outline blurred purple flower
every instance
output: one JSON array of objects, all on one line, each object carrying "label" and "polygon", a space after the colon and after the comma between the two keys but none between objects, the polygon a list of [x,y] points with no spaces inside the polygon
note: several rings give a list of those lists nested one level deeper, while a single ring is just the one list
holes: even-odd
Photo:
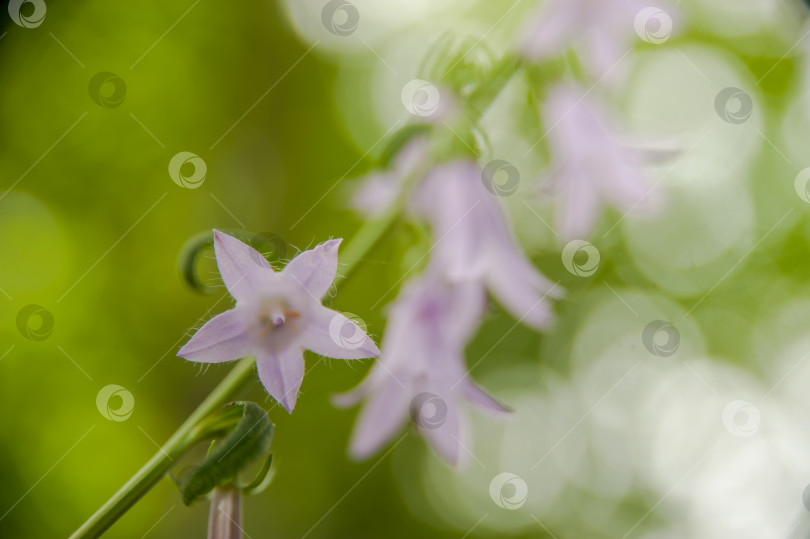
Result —
[{"label": "blurred purple flower", "polygon": [[641,170],[639,156],[645,159],[666,153],[630,149],[623,146],[616,140],[601,111],[587,100],[587,94],[581,89],[567,85],[560,85],[549,90],[543,113],[548,126],[548,139],[552,161],[543,185],[555,198],[555,230],[563,242],[587,238],[601,213],[601,206],[606,203],[624,212],[632,210],[649,214],[658,208],[659,202]]},{"label": "blurred purple flower", "polygon": [[578,52],[590,75],[596,79],[602,79],[615,70],[621,59],[631,48],[635,38],[634,21],[639,8],[627,0],[552,0],[547,7],[539,11],[526,28],[520,47],[524,56],[533,61],[545,61],[563,54],[568,48],[574,48]]},{"label": "blurred purple flower", "polygon": [[482,170],[472,161],[460,160],[440,165],[431,170],[416,189],[410,200],[410,209],[430,222],[435,239],[432,254],[436,267],[450,280],[456,282],[477,282],[486,287],[495,298],[518,320],[535,329],[543,329],[549,325],[553,317],[548,298],[562,298],[562,292],[535,268],[520,249],[512,235],[504,214],[495,196],[485,188],[482,178]]},{"label": "blurred purple flower", "polygon": [[[266,389],[289,413],[293,411],[304,374],[303,350],[307,349],[324,356],[341,359],[359,359],[379,356],[379,351],[373,341],[355,324],[343,315],[321,305],[321,299],[329,290],[336,274],[338,262],[337,253],[341,239],[328,241],[298,255],[280,272],[276,272],[259,252],[235,238],[214,230],[214,244],[217,263],[223,282],[236,302],[235,307],[210,319],[180,350],[177,355],[191,361],[205,363],[220,363],[251,355],[256,358],[259,378]],[[346,327],[354,333],[348,344],[340,335]]]},{"label": "blurred purple flower", "polygon": [[460,461],[462,442],[467,436],[465,416],[461,405],[464,399],[487,411],[501,414],[509,411],[469,379],[464,364],[464,348],[478,326],[485,308],[485,294],[481,286],[475,283],[451,283],[429,267],[426,272],[408,283],[392,307],[383,344],[384,351],[364,381],[352,392],[334,397],[338,406],[351,406],[363,399],[367,399],[357,421],[350,445],[350,452],[356,458],[365,458],[375,453],[398,432],[410,414],[418,430],[444,459],[455,465]]}]

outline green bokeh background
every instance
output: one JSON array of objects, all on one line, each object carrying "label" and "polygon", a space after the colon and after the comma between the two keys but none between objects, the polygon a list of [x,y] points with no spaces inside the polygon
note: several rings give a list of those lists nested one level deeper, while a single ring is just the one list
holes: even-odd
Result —
[{"label": "green bokeh background", "polygon": [[[22,29],[5,17],[0,42],[0,187],[5,194],[0,201],[0,321],[0,537],[66,537],[140,467],[227,372],[228,366],[202,368],[174,357],[179,346],[203,320],[231,304],[223,288],[211,297],[197,294],[184,284],[177,270],[177,257],[187,238],[211,228],[240,229],[279,235],[291,246],[288,255],[332,237],[350,238],[361,222],[346,206],[342,187],[319,199],[341,178],[359,176],[374,165],[374,157],[347,135],[345,117],[371,115],[358,97],[356,110],[337,109],[335,83],[352,70],[340,70],[333,56],[311,48],[292,29],[284,9],[272,1],[236,6],[202,0],[198,3],[150,2],[129,5],[106,2],[49,0],[45,22],[36,29]],[[352,364],[306,356],[310,367],[293,417],[278,409],[256,381],[244,397],[266,405],[275,424],[276,477],[267,492],[245,501],[245,532],[252,537],[457,537],[463,534],[426,510],[417,516],[403,500],[401,477],[416,473],[431,456],[417,436],[409,436],[390,454],[355,464],[345,454],[355,412],[334,409],[329,395],[350,388],[362,378],[369,362]],[[756,211],[755,238],[761,238],[789,206],[796,209],[693,315],[712,356],[760,374],[763,355],[744,338],[750,326],[792,298],[807,296],[806,266],[810,235],[805,203],[793,194],[792,177],[808,163],[787,163],[765,144],[747,184]],[[556,332],[545,338],[518,326],[496,307],[469,349],[472,357],[496,349],[476,370],[476,377],[496,376],[499,368],[525,367],[543,384],[538,355],[553,376],[567,376],[572,337],[605,287],[569,276],[559,263],[559,248],[550,241],[536,250],[535,263],[570,290]],[[754,43],[720,38],[701,27],[677,39],[725,49],[758,78],[768,73],[767,84],[761,86],[766,132],[778,129],[788,99],[796,95],[800,68],[795,57],[778,60],[790,46],[764,33],[753,36]],[[401,225],[363,264],[334,300],[333,308],[360,314],[378,341],[384,330],[384,309],[369,309],[403,274],[405,248],[419,242]],[[112,538],[204,537],[208,507],[203,502],[186,509],[171,481],[165,479],[107,533]],[[656,290],[658,286],[635,268],[622,239],[604,242],[599,279],[619,289]],[[181,150],[203,157],[209,169],[203,186],[193,190],[181,189],[168,177],[168,161]],[[107,421],[96,409],[96,393],[107,384],[120,384],[135,396],[135,412],[124,422]],[[53,333],[40,343],[24,338],[16,328],[17,313],[28,304],[43,305],[55,318]],[[126,98],[118,108],[101,108],[90,97],[87,84],[101,70],[118,74],[126,83]],[[645,513],[656,500],[647,493],[634,491],[623,506],[628,522]],[[574,519],[560,537],[593,537]],[[480,5],[480,14],[463,15],[492,21],[494,8]],[[687,310],[702,294],[672,299]],[[201,270],[215,282],[215,268],[209,259]],[[548,537],[540,527],[518,536]],[[363,135],[372,142],[385,130]],[[522,239],[537,229],[518,231]]]},{"label": "green bokeh background", "polygon": [[[66,537],[157,450],[152,440],[161,444],[226,372],[227,366],[202,370],[175,357],[176,350],[225,289],[212,298],[193,293],[180,279],[176,262],[181,247],[191,235],[213,228],[274,232],[299,249],[333,237],[349,237],[359,224],[353,215],[328,198],[292,231],[288,229],[361,155],[343,141],[330,91],[335,69],[311,53],[281,79],[307,49],[292,33],[279,6],[261,1],[246,8],[202,1],[162,39],[158,40],[189,6],[178,3],[121,4],[49,1],[46,21],[38,29],[24,29],[8,22],[0,47],[2,87],[2,183],[7,189],[83,114],[82,120],[0,201],[1,240],[7,249],[0,281],[12,299],[2,298],[3,342],[14,347],[3,359],[0,390],[3,421],[0,508],[9,509],[55,463],[59,462],[0,523],[2,537]],[[345,452],[353,414],[332,409],[328,395],[352,387],[364,369],[329,360],[310,372],[293,421],[278,407],[270,413],[278,428],[274,446],[279,470],[270,491],[245,503],[245,531],[253,537],[303,535],[374,463],[350,464]],[[422,527],[403,508],[390,484],[390,467],[382,464],[314,530],[311,537],[325,537],[352,530],[359,536],[411,536]],[[166,479],[109,532],[110,537],[141,537],[173,506],[171,513],[150,532],[150,537],[199,537],[205,535],[207,503],[184,508],[174,485]],[[386,282],[378,277],[381,255],[340,292],[339,309],[360,312],[378,297]],[[203,187],[185,191],[172,183],[167,170],[169,159],[179,151],[193,151],[205,159],[209,170]],[[106,421],[96,409],[95,395],[111,382],[126,387],[135,396],[135,412],[126,422]],[[29,302],[45,306],[55,318],[53,334],[43,342],[28,341],[16,331],[15,314]],[[126,82],[126,98],[120,107],[106,110],[89,99],[88,82],[100,70],[116,73]],[[263,93],[279,82],[213,150],[209,149]],[[272,401],[257,383],[245,397],[271,407]],[[364,315],[372,333],[381,334],[381,317]],[[63,42],[85,67],[70,57],[53,38]],[[161,200],[127,235],[123,235],[156,201]],[[214,312],[226,309],[231,298],[224,298]],[[146,125],[165,149],[131,117]],[[63,299],[57,299],[94,265]],[[72,357],[91,380],[64,355]]]}]

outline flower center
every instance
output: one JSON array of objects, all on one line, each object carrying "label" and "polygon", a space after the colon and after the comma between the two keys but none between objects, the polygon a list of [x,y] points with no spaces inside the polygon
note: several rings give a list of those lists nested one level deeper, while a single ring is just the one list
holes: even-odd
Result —
[{"label": "flower center", "polygon": [[259,335],[263,336],[283,328],[291,321],[301,316],[299,312],[291,308],[287,302],[282,299],[273,298],[263,301],[259,308],[257,317],[260,329]]}]

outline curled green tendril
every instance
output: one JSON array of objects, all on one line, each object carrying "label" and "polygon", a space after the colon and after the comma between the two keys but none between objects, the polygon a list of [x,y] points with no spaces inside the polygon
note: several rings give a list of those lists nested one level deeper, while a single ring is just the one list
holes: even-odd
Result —
[{"label": "curled green tendril", "polygon": [[432,129],[431,125],[423,123],[413,123],[405,126],[394,133],[384,148],[379,159],[379,164],[381,168],[388,168],[392,161],[409,142],[418,137],[429,134]]},{"label": "curled green tendril", "polygon": [[[193,290],[204,295],[212,295],[218,290],[218,286],[214,286],[200,275],[199,262],[205,257],[212,257],[213,241],[212,231],[206,231],[196,234],[187,240],[181,248],[178,257],[178,267],[182,280]],[[247,243],[260,253],[272,264],[284,260],[290,248],[286,241],[278,235],[268,232],[260,233],[239,229],[224,229],[222,231]],[[257,259],[257,263],[262,262]]]},{"label": "curled green tendril", "polygon": [[424,59],[419,72],[428,80],[451,90],[459,97],[465,97],[478,86],[479,81],[487,79],[496,61],[493,51],[479,39],[469,35],[460,35],[453,33],[446,33],[431,47],[431,51]]},{"label": "curled green tendril", "polygon": [[[178,480],[178,484],[184,504],[188,505],[211,492],[215,487],[234,486],[255,491],[265,479],[269,472],[271,460],[269,453],[274,428],[266,412],[253,402],[236,402],[226,406],[210,416],[191,435],[197,441],[215,439],[204,461]],[[257,477],[249,485],[241,486],[239,480],[239,473],[264,456],[264,461]]]},{"label": "curled green tendril", "polygon": [[245,484],[238,484],[237,487],[241,489],[245,495],[253,495],[261,493],[268,487],[272,480],[274,475],[271,471],[273,460],[273,454],[270,452],[264,460],[260,469],[254,478],[249,482]]}]

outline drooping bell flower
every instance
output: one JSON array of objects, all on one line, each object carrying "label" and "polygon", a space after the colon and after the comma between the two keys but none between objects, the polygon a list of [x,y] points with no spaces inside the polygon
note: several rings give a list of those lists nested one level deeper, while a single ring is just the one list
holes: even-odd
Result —
[{"label": "drooping bell flower", "polygon": [[545,329],[553,318],[549,298],[560,298],[563,292],[539,272],[527,258],[515,241],[497,198],[485,187],[481,169],[472,160],[459,160],[437,166],[428,173],[413,193],[409,205],[412,210],[430,223],[434,236],[432,252],[435,267],[453,282],[477,282],[484,286],[515,319],[535,329]]},{"label": "drooping bell flower", "polygon": [[526,27],[519,48],[525,57],[534,61],[545,61],[564,54],[566,50],[572,49],[576,51],[591,77],[597,80],[608,78],[611,73],[616,74],[620,72],[619,60],[630,51],[633,42],[637,37],[634,27],[636,17],[640,8],[627,0],[553,0],[536,14]]},{"label": "drooping bell flower", "polygon": [[364,404],[357,421],[350,444],[350,453],[356,458],[365,458],[375,453],[395,436],[410,416],[416,427],[440,456],[452,464],[457,464],[463,456],[463,444],[468,435],[463,401],[468,401],[489,412],[501,414],[509,411],[470,379],[464,363],[464,348],[479,324],[485,309],[485,292],[477,282],[452,283],[429,267],[427,271],[407,284],[392,306],[383,342],[383,353],[362,383],[350,393],[337,396],[334,402],[340,406],[350,406],[364,399]]},{"label": "drooping bell flower", "polygon": [[667,153],[632,149],[617,140],[615,131],[609,124],[604,113],[588,100],[583,89],[567,85],[559,85],[549,91],[544,107],[544,117],[549,127],[548,142],[552,159],[547,177],[542,180],[545,190],[551,194],[554,202],[556,231],[562,242],[587,238],[598,220],[603,205],[610,205],[623,212],[631,212],[641,217],[653,213],[661,204],[653,186],[646,178],[641,166],[645,160],[650,161]]},{"label": "drooping bell flower", "polygon": [[[303,349],[331,358],[352,359],[375,357],[380,353],[374,343],[357,325],[342,314],[322,306],[321,300],[331,286],[337,272],[339,239],[328,241],[298,255],[277,273],[259,252],[235,238],[214,230],[214,245],[217,264],[225,286],[236,301],[234,308],[216,316],[199,329],[177,354],[190,361],[205,363],[217,363],[235,360],[245,356],[255,356],[259,378],[266,389],[289,413],[293,410],[304,375]],[[345,339],[346,329],[353,335]]]}]

